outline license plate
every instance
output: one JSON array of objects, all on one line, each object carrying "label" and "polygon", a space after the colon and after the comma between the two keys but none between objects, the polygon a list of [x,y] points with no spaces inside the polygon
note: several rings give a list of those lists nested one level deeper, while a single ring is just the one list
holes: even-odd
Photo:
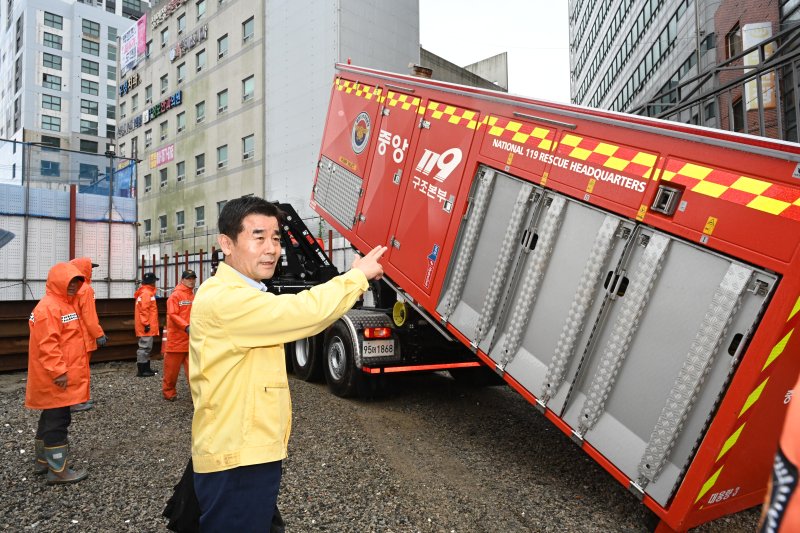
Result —
[{"label": "license plate", "polygon": [[375,356],[390,356],[394,355],[394,340],[364,340],[362,343],[362,353],[364,357]]}]

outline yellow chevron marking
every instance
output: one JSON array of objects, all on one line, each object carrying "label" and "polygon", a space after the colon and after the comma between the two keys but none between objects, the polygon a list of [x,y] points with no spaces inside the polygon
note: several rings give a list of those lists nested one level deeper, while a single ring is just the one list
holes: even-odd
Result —
[{"label": "yellow chevron marking", "polygon": [[618,150],[618,147],[602,142],[597,145],[593,151],[600,154],[604,155],[611,156]]},{"label": "yellow chevron marking", "polygon": [[633,163],[640,164],[646,166],[652,167],[655,163],[657,158],[655,155],[641,152],[639,152],[632,160]]},{"label": "yellow chevron marking", "polygon": [[758,196],[747,204],[747,206],[755,209],[777,215],[781,213],[792,204],[791,203],[762,196]]},{"label": "yellow chevron marking", "polygon": [[678,173],[682,175],[688,176],[696,179],[701,180],[705,178],[712,172],[711,168],[704,167],[690,163],[686,163],[683,167]]},{"label": "yellow chevron marking", "polygon": [[727,191],[728,187],[714,183],[706,181],[700,181],[690,190],[704,195],[713,197],[717,198]]},{"label": "yellow chevron marking", "polygon": [[775,345],[772,350],[767,360],[762,368],[762,371],[766,369],[773,361],[783,353],[785,347],[793,333],[794,329],[791,329],[784,338]]},{"label": "yellow chevron marking", "polygon": [[744,176],[740,176],[730,187],[734,189],[758,195],[762,194],[767,189],[772,185],[769,183]]},{"label": "yellow chevron marking", "polygon": [[701,489],[694,503],[696,503],[713,487],[717,480],[721,472],[725,465],[723,465],[708,479]]},{"label": "yellow chevron marking", "polygon": [[574,148],[569,156],[573,158],[583,160],[587,160],[592,153],[592,151],[581,148]]},{"label": "yellow chevron marking", "polygon": [[578,146],[582,140],[582,138],[571,134],[566,134],[561,142],[562,144],[573,147],[573,148]]},{"label": "yellow chevron marking", "polygon": [[797,313],[800,309],[800,298],[799,296],[796,302],[794,307],[789,316],[787,320],[787,322],[793,318]]},{"label": "yellow chevron marking", "polygon": [[760,397],[769,379],[767,378],[749,395],[747,399],[738,416],[741,417]]},{"label": "yellow chevron marking", "polygon": [[716,460],[717,462],[724,455],[728,452],[730,448],[734,446],[738,439],[742,431],[746,424],[744,423],[727,439],[722,448]]},{"label": "yellow chevron marking", "polygon": [[603,165],[603,166],[617,170],[621,171],[625,169],[629,163],[629,161],[622,159],[614,157],[610,157]]}]

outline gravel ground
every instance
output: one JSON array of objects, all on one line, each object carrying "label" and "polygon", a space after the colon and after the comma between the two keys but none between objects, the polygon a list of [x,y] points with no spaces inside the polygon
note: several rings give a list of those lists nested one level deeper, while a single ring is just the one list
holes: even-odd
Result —
[{"label": "gravel ground", "polygon": [[[464,389],[445,376],[437,374],[396,379],[385,396],[368,402],[335,398],[324,386],[290,379],[294,406],[294,430],[278,503],[290,532],[538,532],[561,531],[604,532],[645,532],[649,513],[643,505],[517,394],[504,387]],[[23,409],[25,373],[0,375],[0,487],[0,531],[114,532],[166,531],[161,512],[189,457],[191,404],[185,382],[180,383],[178,402],[164,402],[160,394],[160,378],[136,378],[134,362],[94,364],[92,390],[96,405],[92,411],[74,414],[71,428],[71,446],[75,460],[89,469],[90,478],[73,486],[47,487],[42,477],[32,476],[33,444],[38,412]],[[759,513],[754,509],[704,525],[695,531],[716,532],[754,531]]]}]

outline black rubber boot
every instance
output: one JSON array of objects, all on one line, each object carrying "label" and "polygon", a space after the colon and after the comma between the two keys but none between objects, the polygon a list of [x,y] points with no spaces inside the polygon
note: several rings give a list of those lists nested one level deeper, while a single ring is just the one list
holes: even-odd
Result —
[{"label": "black rubber boot", "polygon": [[148,363],[137,363],[137,377],[150,377],[155,376],[155,372],[150,369],[150,365],[148,361]]},{"label": "black rubber boot", "polygon": [[68,451],[68,445],[64,445],[49,447],[45,446],[44,450],[48,466],[47,476],[46,477],[48,485],[59,484],[66,484],[78,482],[88,477],[88,473],[85,469],[74,470],[70,468],[67,463]]},{"label": "black rubber boot", "polygon": [[44,441],[41,439],[35,439],[35,448],[36,456],[34,462],[34,475],[41,475],[45,474],[48,470],[48,463],[45,456],[44,445]]}]

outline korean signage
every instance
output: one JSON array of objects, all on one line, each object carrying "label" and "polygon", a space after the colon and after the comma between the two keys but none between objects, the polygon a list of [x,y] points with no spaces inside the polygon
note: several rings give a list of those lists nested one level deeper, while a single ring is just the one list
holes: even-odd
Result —
[{"label": "korean signage", "polygon": [[132,75],[123,81],[120,82],[119,91],[119,96],[124,96],[130,91],[139,86],[141,79],[139,73],[135,73],[137,74]]},{"label": "korean signage", "polygon": [[151,26],[154,29],[162,23],[173,13],[181,6],[186,3],[187,0],[170,0],[167,5],[152,15]]},{"label": "korean signage", "polygon": [[170,61],[174,61],[185,55],[190,50],[200,43],[206,40],[208,32],[206,24],[170,49],[169,54]]},{"label": "korean signage", "polygon": [[150,159],[149,163],[151,169],[174,160],[174,144],[171,144],[150,154]]},{"label": "korean signage", "polygon": [[182,104],[182,91],[177,91],[176,93],[142,112],[142,114],[136,116],[126,122],[120,124],[117,130],[117,137],[123,136],[167,111]]},{"label": "korean signage", "polygon": [[145,13],[133,26],[123,33],[120,39],[120,62],[122,74],[134,68],[138,63],[140,58],[143,57],[146,51],[146,19],[147,15]]}]

